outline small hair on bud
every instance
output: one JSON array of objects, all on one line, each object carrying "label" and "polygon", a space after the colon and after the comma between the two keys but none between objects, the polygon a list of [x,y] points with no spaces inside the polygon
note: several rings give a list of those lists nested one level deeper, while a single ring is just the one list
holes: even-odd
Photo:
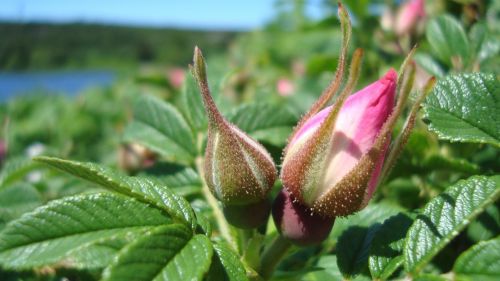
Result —
[{"label": "small hair on bud", "polygon": [[219,111],[212,97],[209,87],[205,60],[200,49],[196,46],[194,50],[192,71],[198,84],[208,122],[208,129],[204,163],[204,175],[207,185],[216,198],[229,207],[225,207],[226,214],[235,224],[241,227],[250,227],[241,223],[253,207],[262,211],[260,216],[254,219],[254,224],[258,224],[267,218],[267,213],[263,207],[251,205],[263,202],[277,177],[277,171],[272,158],[263,146],[234,125],[228,122]]}]

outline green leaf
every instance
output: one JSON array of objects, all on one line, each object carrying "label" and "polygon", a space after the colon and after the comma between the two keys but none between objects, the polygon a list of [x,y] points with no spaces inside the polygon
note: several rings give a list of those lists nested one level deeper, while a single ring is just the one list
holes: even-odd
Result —
[{"label": "green leaf", "polygon": [[154,226],[171,223],[171,221],[163,212],[148,205],[123,196],[109,193],[101,193],[76,196],[54,201],[33,211],[10,223],[0,233],[0,263],[7,268],[22,269],[55,263],[89,245],[125,235],[130,232],[143,232]]},{"label": "green leaf", "polygon": [[439,275],[431,274],[423,274],[417,276],[412,280],[417,281],[449,281],[450,279]]},{"label": "green leaf", "polygon": [[120,235],[113,236],[106,240],[101,240],[99,241],[80,248],[76,251],[72,251],[70,255],[64,259],[64,265],[72,268],[83,269],[101,269],[106,267],[110,264],[121,249],[126,245],[142,236],[145,233],[137,231],[139,232],[130,232]]},{"label": "green leaf", "polygon": [[212,264],[212,267],[207,280],[215,280],[219,281],[223,280],[238,281],[244,281],[250,279],[247,277],[245,269],[237,254],[232,251],[229,247],[222,243],[217,243],[213,245],[216,255],[214,256],[215,260]]},{"label": "green leaf", "polygon": [[489,177],[481,176],[475,176],[465,180],[461,180],[428,203],[421,214],[419,214],[407,234],[404,251],[405,261],[405,270],[412,272],[419,272],[425,264],[426,264],[455,237],[475,218],[490,204],[500,197],[500,176]]},{"label": "green leaf", "polygon": [[428,54],[421,53],[417,53],[414,57],[414,59],[418,64],[420,66],[426,71],[430,74],[439,78],[444,76],[445,72],[439,64]]},{"label": "green leaf", "polygon": [[457,280],[482,280],[486,281],[489,280],[493,281],[498,279],[500,275],[500,236],[495,239],[481,242],[475,245],[459,256],[453,268],[453,272],[457,275]]},{"label": "green leaf", "polygon": [[147,95],[143,95],[136,99],[134,106],[134,121],[126,127],[123,137],[124,141],[129,142],[137,142],[158,153],[171,161],[175,161],[183,163],[191,163],[196,155],[197,151],[193,135],[186,121],[178,110],[171,105],[162,101],[154,96]]},{"label": "green leaf", "polygon": [[482,62],[488,59],[498,55],[500,48],[500,38],[499,38],[493,34],[489,34],[487,26],[484,22],[479,22],[474,25],[471,29],[469,33],[470,42],[472,43],[471,46],[474,53],[478,62]]},{"label": "green leaf", "polygon": [[185,81],[182,90],[181,98],[180,103],[180,108],[194,132],[203,132],[206,130],[208,122],[204,108],[202,99],[196,82],[192,74],[187,72]]},{"label": "green leaf", "polygon": [[364,209],[359,212],[352,215],[348,217],[342,217],[336,218],[332,231],[329,236],[329,240],[333,240],[337,238],[347,229],[352,226],[368,227],[376,223],[382,223],[386,219],[390,217],[399,213],[403,209],[400,207],[395,205],[381,202],[383,203],[374,203],[370,204]]},{"label": "green leaf", "polygon": [[343,232],[339,239],[336,252],[337,252],[338,266],[344,277],[349,278],[361,273],[367,268],[368,254],[371,244],[375,234],[380,228],[380,224],[377,223],[368,228],[365,227],[353,226]]},{"label": "green leaf", "polygon": [[488,240],[493,238],[500,233],[500,211],[499,209],[500,205],[498,201],[497,203],[498,207],[493,204],[488,207],[482,214],[468,226],[467,233],[469,238],[476,242],[484,240]]},{"label": "green leaf", "polygon": [[152,167],[147,169],[138,175],[154,176],[175,192],[177,194],[183,196],[189,196],[201,192],[202,186],[202,182],[198,174],[193,168],[170,163],[161,162],[156,164]]},{"label": "green leaf", "polygon": [[469,45],[469,41],[461,24],[456,19],[449,15],[442,15],[433,19],[427,24],[426,33],[427,40],[431,46],[432,49],[439,59],[448,64],[457,63],[453,60],[460,60],[459,65],[463,66],[467,64],[469,57],[470,48]]},{"label": "green leaf", "polygon": [[107,189],[133,197],[162,209],[166,211],[174,220],[191,225],[194,230],[196,227],[196,221],[194,213],[189,203],[183,198],[173,193],[169,188],[152,178],[130,177],[93,163],[87,163],[72,161],[49,157],[38,157],[33,160],[47,164],[62,171],[89,181],[99,185]]},{"label": "green leaf", "polygon": [[343,277],[337,264],[337,256],[333,255],[325,255],[320,258],[316,266],[324,269],[308,273],[304,276],[304,280],[310,281],[331,280],[343,280]]},{"label": "green leaf", "polygon": [[211,236],[212,232],[212,227],[211,223],[201,212],[197,211],[195,211],[197,221],[199,229],[209,237]]},{"label": "green leaf", "polygon": [[487,25],[483,22],[479,22],[475,24],[474,24],[470,30],[469,35],[471,45],[471,49],[473,53],[477,55],[480,51],[484,41],[488,34]]},{"label": "green leaf", "polygon": [[500,146],[500,83],[493,74],[488,74],[477,73],[473,74],[461,74],[449,76],[439,81],[432,92],[427,99],[424,105],[425,111],[425,117],[430,121],[429,129],[437,133],[439,138],[452,141],[461,142],[487,143]]},{"label": "green leaf", "polygon": [[454,158],[440,154],[433,154],[423,159],[421,164],[422,168],[425,172],[431,172],[439,170],[445,170],[464,173],[471,174],[476,174],[480,172],[480,169],[478,165],[472,162],[470,162],[464,159],[458,158]]},{"label": "green leaf", "polygon": [[18,158],[13,158],[7,161],[2,168],[0,174],[0,190],[4,189],[10,184],[15,181],[21,178],[29,172],[38,166],[34,162],[29,159],[22,157],[16,157]]},{"label": "green leaf", "polygon": [[139,281],[156,280],[201,280],[203,276],[207,273],[210,266],[213,253],[213,249],[210,240],[204,235],[193,235],[191,230],[185,226],[180,224],[172,224],[174,225],[161,226],[149,232],[141,238],[125,247],[114,261],[103,273],[103,280],[109,281],[116,280],[135,280]]},{"label": "green leaf", "polygon": [[[368,0],[346,0],[342,2],[345,3],[354,14],[357,19],[361,19],[365,17],[368,14],[370,1]],[[363,22],[368,22],[366,21],[360,21]]]},{"label": "green leaf", "polygon": [[403,247],[406,234],[413,221],[408,215],[401,213],[388,219],[387,219],[376,233],[371,245],[369,256],[369,268],[373,279],[388,279],[403,263]]},{"label": "green leaf", "polygon": [[288,138],[297,122],[296,116],[287,108],[282,106],[259,103],[243,105],[236,110],[227,118],[233,123],[242,130],[257,140],[278,146],[282,146],[286,144]]},{"label": "green leaf", "polygon": [[0,229],[2,229],[3,225],[8,222],[19,217],[24,213],[30,211],[39,206],[42,205],[42,198],[38,191],[31,185],[27,183],[16,183],[0,191]]}]

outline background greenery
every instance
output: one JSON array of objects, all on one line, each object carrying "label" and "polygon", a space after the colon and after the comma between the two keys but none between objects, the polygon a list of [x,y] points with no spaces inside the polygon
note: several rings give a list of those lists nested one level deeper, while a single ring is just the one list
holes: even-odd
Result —
[{"label": "background greenery", "polygon": [[[217,278],[222,271],[227,279],[244,280],[260,255],[258,249],[277,234],[272,221],[249,241],[241,241],[238,231],[231,229],[237,248],[232,248],[220,239],[210,207],[204,198],[195,160],[203,154],[206,122],[197,89],[187,69],[195,44],[202,48],[208,63],[209,82],[218,105],[227,118],[265,145],[278,164],[287,138],[299,118],[319,95],[331,78],[337,61],[341,40],[338,21],[335,16],[335,4],[325,1],[324,8],[332,11],[331,15],[316,21],[305,16],[304,1],[278,1],[276,16],[263,30],[242,33],[165,30],[88,25],[0,24],[0,69],[5,70],[29,70],[103,68],[115,70],[120,76],[112,87],[89,90],[74,98],[57,95],[35,95],[14,99],[0,105],[1,138],[7,145],[7,155],[1,158],[0,185],[0,245],[0,280],[59,280],[64,277],[73,280],[120,280],[131,276],[131,270],[149,275],[142,268],[128,269],[122,266],[148,248],[165,248],[164,237],[177,237],[179,253],[172,258],[179,262],[203,252],[208,254],[196,261],[200,266],[183,278]],[[396,11],[399,6],[391,1],[344,1],[354,18],[352,46],[365,48],[365,57],[358,89],[376,79],[391,67],[397,69],[414,44],[420,44],[415,56],[417,68],[415,94],[430,75],[438,77],[438,84],[425,103],[423,113],[390,177],[380,186],[369,206],[355,215],[337,219],[330,237],[321,246],[297,249],[281,263],[275,276],[276,280],[394,279],[410,276],[416,280],[495,280],[500,276],[499,255],[500,213],[499,209],[500,137],[500,97],[498,75],[500,42],[499,1],[473,1],[427,1],[427,15],[411,33],[401,36],[380,25],[381,17],[370,5],[379,4]],[[167,77],[173,66],[181,67],[187,74],[180,88]],[[49,216],[50,212],[71,213],[72,208],[86,211],[76,217],[57,220]],[[20,234],[39,224],[46,225],[47,232],[23,239]],[[291,83],[293,91],[279,94],[277,84],[281,79]],[[155,264],[169,276],[180,276],[173,265]],[[52,158],[43,158],[34,163],[30,157],[40,154],[83,162],[69,162]],[[149,149],[130,152],[128,144],[139,144]],[[137,185],[138,176],[152,179],[150,184]],[[168,185],[160,199],[150,195]],[[143,165],[145,157],[154,159],[154,165]],[[111,221],[118,232],[108,231]],[[272,192],[277,192],[281,186],[278,182]],[[61,240],[66,235],[73,235],[73,239]],[[115,193],[102,193],[103,188]],[[116,210],[108,206],[123,206]]]}]

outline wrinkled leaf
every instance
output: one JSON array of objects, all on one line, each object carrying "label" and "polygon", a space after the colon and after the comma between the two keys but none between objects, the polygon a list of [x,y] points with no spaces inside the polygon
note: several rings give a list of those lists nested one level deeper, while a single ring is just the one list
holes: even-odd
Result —
[{"label": "wrinkled leaf", "polygon": [[9,160],[4,164],[0,171],[0,190],[4,189],[11,183],[25,176],[29,172],[38,166],[38,165],[29,159],[22,157],[18,157]]},{"label": "wrinkled leaf", "polygon": [[457,276],[457,280],[492,280],[498,280],[500,273],[500,237],[495,239],[478,243],[459,256],[453,268],[453,270]]},{"label": "wrinkled leaf", "polygon": [[157,163],[152,167],[147,169],[138,175],[150,176],[154,176],[168,187],[177,194],[183,196],[189,196],[201,192],[202,182],[199,176],[193,168],[170,163],[159,162],[161,163]]},{"label": "wrinkled leaf", "polygon": [[144,234],[143,232],[129,232],[122,235],[113,236],[106,240],[102,240],[88,245],[71,252],[61,263],[65,264],[65,265],[80,269],[101,269],[107,267],[113,260],[118,253],[123,247]]},{"label": "wrinkled leaf", "polygon": [[248,280],[245,269],[237,254],[233,252],[230,248],[222,243],[217,243],[213,245],[215,252],[215,260],[212,265],[213,267],[209,274],[209,280],[219,281],[223,280],[238,281],[243,281]]},{"label": "wrinkled leaf", "polygon": [[228,118],[231,122],[257,140],[279,146],[283,146],[291,133],[293,126],[295,126],[297,122],[296,116],[289,110],[286,107],[259,103],[255,104],[243,105],[233,112]]},{"label": "wrinkled leaf", "polygon": [[344,277],[351,277],[361,273],[367,268],[369,251],[374,237],[376,233],[380,228],[380,224],[377,223],[368,228],[355,226],[349,228],[340,236],[337,247],[337,264]]},{"label": "wrinkled leaf", "polygon": [[110,190],[134,197],[140,200],[154,205],[164,210],[176,220],[191,225],[195,230],[196,226],[196,221],[194,213],[189,203],[183,198],[173,193],[168,187],[154,179],[150,178],[130,177],[93,163],[88,163],[72,161],[49,157],[38,157],[35,160],[49,165],[60,170],[83,179],[87,180]]},{"label": "wrinkled leaf", "polygon": [[347,229],[352,226],[368,227],[376,223],[382,223],[386,219],[402,211],[402,209],[396,205],[388,203],[380,203],[376,204],[372,203],[367,206],[366,208],[355,214],[347,217],[336,218],[330,237],[329,241],[335,240]]},{"label": "wrinkled leaf", "polygon": [[484,240],[488,240],[493,238],[500,233],[500,211],[498,207],[500,202],[497,201],[497,206],[493,205],[489,206],[480,216],[470,224],[467,230],[468,236],[474,241],[478,242]]},{"label": "wrinkled leaf", "polygon": [[106,193],[76,196],[54,201],[33,211],[10,223],[0,233],[0,263],[7,268],[22,269],[55,263],[70,255],[72,251],[77,251],[91,244],[121,236],[131,232],[143,232],[153,226],[172,223],[170,219],[163,212],[148,205],[124,196]]},{"label": "wrinkled leaf", "polygon": [[144,95],[136,99],[134,106],[134,120],[126,128],[123,137],[124,141],[129,142],[137,142],[167,158],[168,160],[183,163],[192,163],[197,152],[192,132],[189,127],[188,123],[177,109],[171,105],[151,95]]},{"label": "wrinkled leaf", "polygon": [[461,74],[448,76],[437,83],[433,91],[429,96],[424,104],[425,112],[425,117],[430,121],[429,130],[436,132],[441,139],[459,142],[487,143],[500,146],[500,83],[493,74],[473,73],[475,74]]},{"label": "wrinkled leaf", "polygon": [[204,235],[193,235],[190,229],[183,225],[179,224],[172,224],[174,225],[161,226],[154,229],[121,250],[118,256],[103,274],[103,280],[109,281],[114,280],[135,280],[139,281],[158,280],[201,280],[204,275],[209,269],[213,253],[213,249],[210,240]]},{"label": "wrinkled leaf", "polygon": [[388,279],[403,263],[403,248],[406,234],[413,221],[408,215],[401,213],[386,220],[375,234],[375,236],[372,242],[369,254],[369,266],[372,277],[378,279]]},{"label": "wrinkled leaf", "polygon": [[7,223],[7,222],[17,218],[27,211],[30,211],[39,206],[42,205],[43,201],[41,196],[39,192],[31,185],[27,183],[16,183],[0,191],[0,230],[3,226],[3,224]]},{"label": "wrinkled leaf", "polygon": [[466,180],[462,180],[450,187],[444,192],[429,202],[424,209],[422,214],[419,214],[407,233],[404,251],[405,263],[405,270],[412,272],[418,272],[464,228],[486,208],[490,204],[500,197],[500,176],[491,177],[479,176],[474,176]]}]

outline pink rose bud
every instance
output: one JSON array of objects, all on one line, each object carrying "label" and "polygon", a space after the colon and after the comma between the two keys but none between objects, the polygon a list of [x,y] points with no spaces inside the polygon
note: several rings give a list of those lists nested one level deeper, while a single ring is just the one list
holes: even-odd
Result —
[{"label": "pink rose bud", "polygon": [[[277,171],[270,155],[263,146],[225,119],[218,110],[210,94],[206,75],[205,62],[200,50],[195,47],[193,73],[198,82],[202,96],[209,123],[204,166],[204,176],[207,184],[214,196],[226,206],[245,206],[249,208],[238,208],[238,212],[246,211],[250,212],[255,205],[265,200],[277,177]],[[267,206],[267,215],[271,207]]]},{"label": "pink rose bud", "polygon": [[294,84],[290,80],[285,78],[282,78],[278,80],[276,84],[276,88],[279,95],[284,97],[292,95],[295,90]]},{"label": "pink rose bud", "polygon": [[334,219],[313,215],[309,209],[293,198],[284,188],[278,195],[274,202],[272,211],[275,224],[278,230],[282,236],[294,244],[300,246],[309,246],[320,243],[327,238],[334,224]]},{"label": "pink rose bud", "polygon": [[[352,56],[348,80],[343,84],[351,28],[348,13],[339,2],[339,15],[343,37],[337,69],[334,78],[327,88],[299,122],[292,135],[285,150],[281,173],[284,190],[273,203],[273,216],[277,228],[281,235],[298,245],[317,243],[326,238],[335,218],[339,216],[346,216],[365,208],[377,185],[386,177],[408,139],[415,122],[420,105],[433,88],[436,79],[430,79],[411,107],[404,125],[395,140],[391,142],[391,136],[397,120],[403,111],[414,81],[415,69],[411,59],[415,49],[410,52],[401,67],[401,78],[397,78],[397,73],[391,69],[382,78],[350,96],[359,77],[361,60],[363,52],[359,49],[355,50]],[[330,106],[326,105],[336,96],[335,102]],[[398,92],[396,102],[396,87]],[[304,215],[309,213],[309,219]]]},{"label": "pink rose bud", "polygon": [[183,69],[179,68],[173,68],[169,70],[168,71],[167,76],[168,80],[172,86],[176,89],[179,89],[182,85],[184,83],[185,77],[185,73]]},{"label": "pink rose bud", "polygon": [[401,6],[397,14],[395,26],[395,30],[396,34],[401,35],[405,34],[411,31],[417,24],[420,19],[425,16],[424,0],[410,0]]},{"label": "pink rose bud", "polygon": [[7,152],[7,148],[5,142],[2,140],[0,140],[0,166],[1,166],[3,162],[6,157]]},{"label": "pink rose bud", "polygon": [[[388,143],[388,132],[382,133],[382,128],[393,110],[394,105],[397,74],[392,68],[382,78],[349,97],[341,107],[331,131],[327,131],[323,124],[332,111],[333,106],[327,107],[306,120],[296,131],[289,143],[285,153],[281,176],[283,184],[293,196],[306,206],[310,207],[312,211],[327,217],[332,217],[348,215],[362,208],[368,201],[374,192],[383,163]],[[357,166],[363,165],[367,158],[373,159],[373,155],[377,155],[372,169],[364,170]],[[372,151],[376,142],[379,137],[385,138],[377,153]],[[319,138],[326,139],[327,142],[317,142]]]}]

